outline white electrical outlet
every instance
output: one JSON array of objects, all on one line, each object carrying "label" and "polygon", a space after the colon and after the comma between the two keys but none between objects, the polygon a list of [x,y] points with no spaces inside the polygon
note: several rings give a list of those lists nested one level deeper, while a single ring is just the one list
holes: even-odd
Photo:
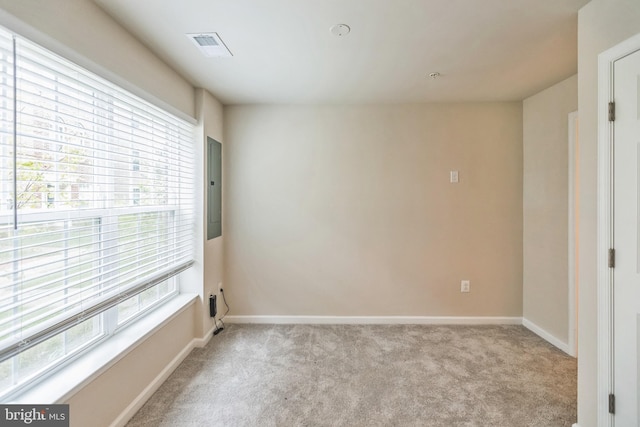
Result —
[{"label": "white electrical outlet", "polygon": [[461,287],[460,292],[467,293],[465,292],[470,292],[470,281],[468,280],[462,280],[461,283]]},{"label": "white electrical outlet", "polygon": [[218,293],[220,293],[220,290],[223,288],[222,283],[223,282],[219,282],[218,285]]}]

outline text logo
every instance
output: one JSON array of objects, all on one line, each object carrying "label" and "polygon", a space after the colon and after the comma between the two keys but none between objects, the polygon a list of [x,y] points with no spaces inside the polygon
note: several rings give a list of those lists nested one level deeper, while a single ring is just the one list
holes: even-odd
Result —
[{"label": "text logo", "polygon": [[69,427],[69,404],[37,405],[26,405],[0,405],[0,425],[5,426],[25,426],[48,427]]}]

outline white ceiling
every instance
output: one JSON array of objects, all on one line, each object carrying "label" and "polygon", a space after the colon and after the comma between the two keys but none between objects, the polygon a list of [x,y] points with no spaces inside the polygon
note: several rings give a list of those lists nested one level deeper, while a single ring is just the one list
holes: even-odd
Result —
[{"label": "white ceiling", "polygon": [[[577,72],[577,11],[590,0],[93,0],[103,9],[196,86],[206,88],[225,104],[260,103],[399,103],[521,100]],[[234,55],[229,58],[204,58],[185,33],[217,32]],[[332,36],[328,28],[339,23],[350,25],[351,33],[343,37]],[[435,80],[428,77],[430,72],[439,72],[442,76]]]}]

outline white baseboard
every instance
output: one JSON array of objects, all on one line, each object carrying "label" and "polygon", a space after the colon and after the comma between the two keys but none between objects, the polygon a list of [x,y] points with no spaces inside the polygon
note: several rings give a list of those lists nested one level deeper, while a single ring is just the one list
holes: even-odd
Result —
[{"label": "white baseboard", "polygon": [[202,348],[206,346],[211,339],[213,335],[214,329],[215,331],[215,326],[213,326],[209,331],[205,333],[204,337],[200,338],[194,338],[193,341],[193,347],[196,348]]},{"label": "white baseboard", "polygon": [[571,356],[575,357],[570,348],[569,344],[557,338],[545,330],[534,323],[522,317],[522,325],[542,338],[559,349]]},{"label": "white baseboard", "polygon": [[481,316],[477,317],[433,316],[280,316],[258,315],[236,315],[225,317],[225,322],[230,323],[245,324],[249,323],[254,324],[413,324],[436,325],[522,325],[522,318],[518,317],[488,317]]},{"label": "white baseboard", "polygon": [[287,316],[253,315],[233,315],[225,317],[226,323],[247,324],[410,324],[433,325],[522,325],[564,352],[571,356],[576,357],[570,350],[570,346],[527,319],[519,317],[492,317],[486,316],[468,317],[446,316]]},{"label": "white baseboard", "polygon": [[171,374],[189,354],[195,346],[195,341],[198,339],[194,339],[175,357],[131,403],[125,409],[112,423],[109,427],[124,427],[127,423],[147,401],[168,378]]},{"label": "white baseboard", "polygon": [[201,338],[195,338],[180,351],[180,352],[153,380],[123,411],[113,422],[109,427],[124,427],[127,423],[147,401],[159,388],[190,353],[195,347],[204,347],[210,340],[212,336],[214,327]]}]

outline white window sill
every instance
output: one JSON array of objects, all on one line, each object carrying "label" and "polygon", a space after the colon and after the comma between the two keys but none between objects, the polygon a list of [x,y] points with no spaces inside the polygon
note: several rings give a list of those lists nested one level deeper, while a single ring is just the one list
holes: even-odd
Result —
[{"label": "white window sill", "polygon": [[107,339],[41,382],[27,389],[6,403],[39,404],[63,403],[94,379],[112,366],[167,323],[195,302],[197,298],[197,294],[179,294],[158,308]]}]

